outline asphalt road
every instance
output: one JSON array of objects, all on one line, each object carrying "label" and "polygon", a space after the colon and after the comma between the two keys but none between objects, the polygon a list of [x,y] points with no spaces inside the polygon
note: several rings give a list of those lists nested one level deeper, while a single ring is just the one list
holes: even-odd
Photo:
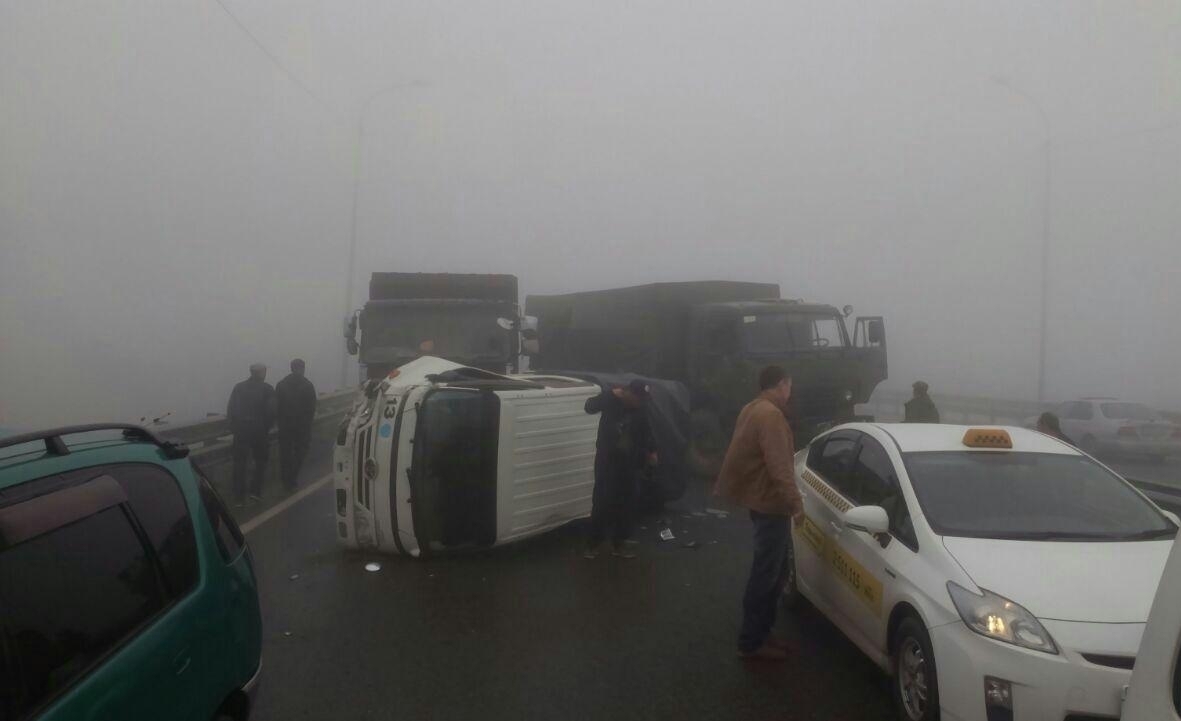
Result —
[{"label": "asphalt road", "polygon": [[[248,534],[259,572],[264,620],[264,677],[254,719],[268,721],[299,719],[712,719],[807,719],[872,721],[893,718],[886,678],[810,606],[781,618],[780,633],[795,645],[794,660],[784,665],[752,666],[735,657],[739,604],[749,557],[748,521],[742,516],[692,515],[705,501],[675,503],[667,514],[678,540],[663,543],[651,518],[639,532],[639,559],[584,559],[579,555],[581,524],[573,524],[545,536],[502,549],[424,561],[348,553],[336,548],[330,485],[296,503]],[[380,561],[380,572],[364,571],[366,561]]]},{"label": "asphalt road", "polygon": [[[297,719],[641,719],[666,718],[875,720],[894,718],[886,678],[811,606],[781,615],[779,634],[794,644],[793,661],[781,666],[752,666],[735,658],[741,592],[750,553],[749,525],[742,513],[709,514],[704,489],[697,489],[664,513],[678,539],[660,541],[658,517],[643,521],[638,560],[580,558],[581,523],[507,548],[423,561],[344,552],[335,545],[331,484],[292,504],[276,488],[264,493],[264,505],[237,511],[245,520],[263,513],[273,516],[248,533],[259,573],[264,622],[264,682],[253,718],[262,721]],[[1181,467],[1113,458],[1111,465],[1130,478],[1181,487]],[[330,445],[317,446],[301,479],[305,488],[330,472]],[[382,563],[379,573],[363,570],[369,560]]]}]

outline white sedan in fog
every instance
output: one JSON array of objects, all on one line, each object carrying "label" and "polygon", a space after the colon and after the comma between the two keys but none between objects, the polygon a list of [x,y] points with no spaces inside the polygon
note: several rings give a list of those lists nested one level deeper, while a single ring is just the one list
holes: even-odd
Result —
[{"label": "white sedan in fog", "polygon": [[806,518],[794,527],[785,601],[804,595],[874,661],[894,676],[891,686],[900,717],[912,721],[980,721],[1117,717],[1156,587],[1178,529],[1178,518],[1161,510],[1115,473],[1072,447],[1038,433],[1018,428],[977,428],[947,425],[849,424],[822,434],[797,454],[797,481],[804,498]]}]

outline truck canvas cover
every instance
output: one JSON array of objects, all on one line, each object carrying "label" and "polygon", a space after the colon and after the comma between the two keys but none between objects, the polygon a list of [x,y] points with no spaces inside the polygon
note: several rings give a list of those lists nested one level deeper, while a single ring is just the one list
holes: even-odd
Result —
[{"label": "truck canvas cover", "polygon": [[686,378],[685,350],[692,306],[707,303],[779,299],[778,284],[725,281],[696,281],[691,282],[660,283],[615,289],[559,295],[529,295],[526,300],[526,314],[538,317],[540,354],[534,358],[537,368],[574,368],[610,372],[633,372],[656,378]]},{"label": "truck canvas cover", "polygon": [[518,281],[516,276],[503,274],[408,273],[390,272],[376,272],[371,275],[369,294],[369,300],[460,299],[518,303]]}]

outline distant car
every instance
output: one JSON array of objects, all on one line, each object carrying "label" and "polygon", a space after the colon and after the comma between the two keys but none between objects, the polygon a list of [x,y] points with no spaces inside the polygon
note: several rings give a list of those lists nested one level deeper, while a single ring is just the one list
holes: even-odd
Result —
[{"label": "distant car", "polygon": [[1160,582],[1138,654],[1125,705],[1119,718],[1123,721],[1181,721],[1181,543],[1175,543]]},{"label": "distant car", "polygon": [[[1060,404],[1053,412],[1059,417],[1062,430],[1084,451],[1091,454],[1141,454],[1158,461],[1173,455],[1181,455],[1181,426],[1163,418],[1155,411],[1144,404],[1120,401],[1113,398],[1086,398]],[[1031,428],[1036,424],[1036,417],[1026,422]]]},{"label": "distant car", "polygon": [[796,474],[806,510],[803,522],[793,524],[793,543],[786,569],[785,603],[804,595],[873,661],[893,676],[891,689],[901,720],[1014,721],[1117,718],[1153,597],[1179,526],[1177,516],[1164,512],[1111,470],[1065,443],[1025,429],[939,425],[858,423],[841,426],[816,438],[796,457]]},{"label": "distant car", "polygon": [[261,623],[255,576],[244,537],[210,484],[187,457],[187,450],[134,425],[74,426],[0,438],[0,720],[121,720],[245,721],[261,668]]}]

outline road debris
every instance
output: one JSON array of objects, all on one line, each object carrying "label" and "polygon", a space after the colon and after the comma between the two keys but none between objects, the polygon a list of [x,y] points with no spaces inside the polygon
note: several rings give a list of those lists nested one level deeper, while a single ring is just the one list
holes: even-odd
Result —
[{"label": "road debris", "polygon": [[700,545],[696,540],[691,540],[681,545],[685,548],[690,549],[697,549]]},{"label": "road debris", "polygon": [[377,572],[382,569],[382,565],[377,562],[370,562],[365,564],[364,569],[368,572]]},{"label": "road debris", "polygon": [[665,527],[660,532],[660,538],[665,541],[671,541],[675,539],[672,529]]},{"label": "road debris", "polygon": [[300,578],[300,574],[296,573],[294,573],[289,576],[289,580],[294,581]]}]

